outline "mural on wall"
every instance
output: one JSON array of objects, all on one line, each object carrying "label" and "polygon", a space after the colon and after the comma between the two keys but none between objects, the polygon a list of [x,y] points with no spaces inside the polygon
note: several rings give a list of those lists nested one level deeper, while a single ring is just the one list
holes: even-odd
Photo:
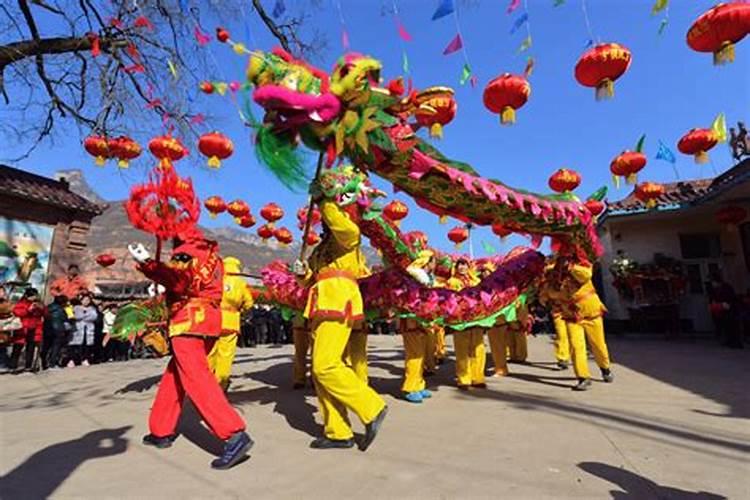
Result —
[{"label": "mural on wall", "polygon": [[50,252],[54,231],[54,227],[23,221],[19,221],[0,217],[0,282],[13,291],[13,295],[20,293],[27,287],[33,287],[44,293],[49,268]]}]

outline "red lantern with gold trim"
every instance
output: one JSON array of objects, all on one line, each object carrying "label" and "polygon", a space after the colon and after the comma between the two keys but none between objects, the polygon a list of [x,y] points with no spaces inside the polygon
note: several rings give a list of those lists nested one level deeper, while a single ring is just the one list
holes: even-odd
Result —
[{"label": "red lantern with gold trim", "polygon": [[238,225],[244,228],[249,228],[255,225],[256,221],[255,217],[251,214],[247,214],[239,218]]},{"label": "red lantern with gold trim", "polygon": [[720,224],[732,228],[739,225],[741,223],[747,218],[748,214],[747,210],[745,208],[735,205],[731,205],[722,208],[717,211],[715,215],[716,221]]},{"label": "red lantern with gold trim", "polygon": [[188,150],[180,140],[169,135],[164,135],[153,138],[149,143],[149,150],[156,158],[160,160],[160,167],[167,168],[171,167],[173,161],[177,161],[185,157],[189,152]]},{"label": "red lantern with gold trim", "polygon": [[98,265],[104,268],[109,267],[116,263],[116,259],[112,254],[104,253],[106,254],[101,254],[96,257],[95,260]]},{"label": "red lantern with gold trim", "polygon": [[493,113],[500,115],[501,124],[508,125],[515,123],[516,110],[522,107],[527,101],[530,95],[531,89],[529,82],[525,77],[508,73],[505,73],[500,76],[490,81],[484,89],[483,97],[483,101],[486,108]]},{"label": "red lantern with gold trim", "polygon": [[265,242],[274,236],[274,229],[267,224],[264,224],[257,229],[257,235]]},{"label": "red lantern with gold trim", "polygon": [[393,200],[384,207],[383,211],[383,215],[389,220],[393,222],[398,226],[403,219],[408,215],[409,211],[408,206],[402,202],[398,200]]},{"label": "red lantern with gold trim", "polygon": [[221,160],[225,159],[232,155],[234,148],[232,141],[223,134],[217,132],[205,133],[199,138],[198,147],[199,151],[205,156],[209,157],[207,164],[212,168],[219,168],[221,164]]},{"label": "red lantern with gold trim", "polygon": [[[302,207],[297,211],[298,229],[303,230],[307,221],[308,207]],[[315,227],[321,222],[322,218],[321,212],[317,207],[313,207],[311,214],[311,227]]]},{"label": "red lantern with gold trim", "polygon": [[554,191],[560,193],[566,193],[575,189],[580,185],[581,177],[579,173],[573,170],[561,168],[551,175],[548,182],[549,187]]},{"label": "red lantern with gold trim", "polygon": [[597,100],[608,99],[614,97],[614,82],[626,72],[630,65],[632,58],[631,52],[625,47],[616,43],[598,44],[584,53],[579,59],[575,67],[574,74],[577,81],[583,86],[595,88],[595,96]]},{"label": "red lantern with gold trim", "polygon": [[211,196],[204,201],[204,206],[209,213],[209,218],[215,219],[217,215],[222,213],[227,210],[227,206],[224,200],[219,196],[215,195]]},{"label": "red lantern with gold trim", "polygon": [[120,136],[120,137],[108,140],[108,145],[110,156],[118,158],[118,168],[129,168],[129,161],[138,157],[142,152],[141,146],[134,140],[126,136]]},{"label": "red lantern with gold trim", "polygon": [[468,229],[464,226],[456,226],[448,232],[447,236],[450,241],[454,243],[456,249],[460,249],[463,242],[464,242],[468,239],[469,235]]},{"label": "red lantern with gold trim", "polygon": [[503,239],[513,233],[513,231],[509,229],[500,223],[492,224],[492,232],[497,236]]},{"label": "red lantern with gold trim", "polygon": [[457,104],[454,98],[454,92],[451,88],[435,86],[436,87],[430,87],[416,94],[413,100],[417,106],[414,114],[418,124],[424,126],[429,127],[430,137],[437,138],[443,138],[443,127],[452,121],[456,114],[457,108]]},{"label": "red lantern with gold trim", "polygon": [[320,242],[320,236],[314,231],[309,231],[306,237],[306,244],[309,246],[313,246]]},{"label": "red lantern with gold trim", "polygon": [[602,213],[603,213],[606,207],[605,203],[599,200],[593,199],[585,201],[584,205],[595,218]]},{"label": "red lantern with gold trim", "polygon": [[269,227],[273,227],[274,223],[284,217],[284,211],[277,203],[271,202],[262,207],[260,211],[260,215],[268,222]]},{"label": "red lantern with gold trim", "polygon": [[666,193],[664,186],[660,184],[652,182],[644,182],[637,185],[635,189],[635,197],[646,205],[647,208],[654,208],[657,204],[657,199]]},{"label": "red lantern with gold trim", "polygon": [[105,137],[96,135],[90,135],[84,141],[84,148],[89,154],[95,157],[95,164],[102,167],[107,159],[110,158],[109,143]]},{"label": "red lantern with gold trim", "polygon": [[242,200],[236,199],[228,204],[226,208],[229,214],[233,216],[236,223],[239,224],[242,218],[250,214],[250,208],[248,204]]},{"label": "red lantern with gold trim", "polygon": [[635,151],[630,151],[626,150],[613,159],[610,165],[610,169],[615,186],[619,187],[619,178],[623,176],[628,184],[635,184],[637,181],[637,175],[645,166],[647,162],[647,158],[643,153]]},{"label": "red lantern with gold trim", "polygon": [[699,52],[712,52],[714,65],[724,64],[733,62],[735,57],[734,45],[743,39],[750,31],[750,4],[743,2],[729,2],[716,5],[701,15],[693,24],[687,32],[687,43],[690,48]]},{"label": "red lantern with gold trim", "polygon": [[275,229],[274,234],[275,239],[283,246],[287,246],[293,242],[293,236],[289,229],[283,227]]},{"label": "red lantern with gold trim", "polygon": [[693,128],[678,141],[677,149],[684,154],[694,155],[695,163],[700,164],[707,163],[709,159],[708,152],[711,149],[718,143],[718,138],[712,129]]}]

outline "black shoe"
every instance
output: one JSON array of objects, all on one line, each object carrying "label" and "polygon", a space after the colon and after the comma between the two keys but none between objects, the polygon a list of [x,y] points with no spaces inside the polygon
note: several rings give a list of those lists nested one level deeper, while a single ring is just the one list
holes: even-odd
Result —
[{"label": "black shoe", "polygon": [[365,435],[362,442],[360,446],[361,451],[366,451],[367,449],[372,443],[377,435],[380,428],[387,414],[388,408],[386,405],[381,411],[375,418],[374,420],[365,426]]},{"label": "black shoe", "polygon": [[462,391],[469,391],[470,389],[470,385],[466,385],[461,384],[457,385],[457,388]]},{"label": "black shoe", "polygon": [[353,448],[355,443],[353,439],[338,440],[330,439],[326,437],[321,437],[316,439],[310,443],[310,448],[317,449],[340,449]]},{"label": "black shoe", "polygon": [[585,391],[589,389],[592,383],[590,379],[586,378],[587,379],[579,379],[579,381],[577,385],[572,388],[572,390],[577,391]]},{"label": "black shoe", "polygon": [[569,366],[567,361],[557,361],[557,366],[558,370],[563,371],[568,369],[568,365]]},{"label": "black shoe", "polygon": [[142,438],[142,442],[144,445],[153,446],[160,449],[168,448],[172,446],[173,442],[177,439],[178,435],[174,434],[168,436],[162,437],[158,437],[152,434],[148,434]]},{"label": "black shoe", "polygon": [[601,371],[602,377],[604,381],[604,382],[611,383],[614,381],[614,376],[610,369],[606,369],[602,368]]},{"label": "black shoe", "polygon": [[212,468],[224,470],[229,469],[243,459],[246,454],[252,447],[254,443],[247,433],[241,431],[232,435],[226,442],[221,456],[211,462]]},{"label": "black shoe", "polygon": [[300,383],[298,382],[293,384],[293,390],[297,390],[304,389],[306,385],[305,383]]},{"label": "black shoe", "polygon": [[481,389],[485,389],[487,388],[487,384],[485,383],[477,383],[471,385],[472,388]]}]

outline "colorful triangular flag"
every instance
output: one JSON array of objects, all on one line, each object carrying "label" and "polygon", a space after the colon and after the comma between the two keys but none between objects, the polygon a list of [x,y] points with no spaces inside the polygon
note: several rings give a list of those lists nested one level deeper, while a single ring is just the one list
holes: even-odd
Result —
[{"label": "colorful triangular flag", "polygon": [[483,240],[482,239],[481,244],[481,245],[484,251],[487,255],[495,255],[497,252],[495,248],[490,244]]},{"label": "colorful triangular flag", "polygon": [[518,8],[521,4],[521,0],[511,0],[511,1],[506,11],[507,15],[511,13]]},{"label": "colorful triangular flag", "polygon": [[472,73],[471,72],[470,66],[466,63],[465,62],[462,69],[462,73],[459,81],[460,85],[464,85],[470,78]]},{"label": "colorful triangular flag", "polygon": [[453,0],[441,0],[441,1],[433,15],[432,18],[433,21],[439,19],[448,15],[454,12]]},{"label": "colorful triangular flag", "polygon": [[523,13],[522,15],[517,18],[514,22],[512,27],[510,31],[510,34],[514,34],[520,27],[528,21],[528,15],[527,13]]},{"label": "colorful triangular flag", "polygon": [[454,53],[459,50],[463,47],[463,42],[460,34],[457,34],[454,38],[446,47],[443,52],[443,55],[448,55]]},{"label": "colorful triangular flag", "polygon": [[646,137],[646,134],[643,134],[639,139],[636,146],[635,151],[640,153],[642,152]]},{"label": "colorful triangular flag", "polygon": [[343,48],[348,51],[350,47],[349,37],[348,33],[346,29],[343,29],[342,32],[341,39]]},{"label": "colorful triangular flag", "polygon": [[409,62],[408,57],[406,51],[402,51],[402,68],[405,74],[409,74]]},{"label": "colorful triangular flag", "polygon": [[535,66],[535,61],[533,57],[529,57],[527,60],[526,66],[524,71],[524,75],[527,79],[531,74]]},{"label": "colorful triangular flag", "polygon": [[724,113],[719,113],[712,125],[712,129],[717,139],[720,143],[726,142],[727,138],[727,134],[726,121]]},{"label": "colorful triangular flag", "polygon": [[664,32],[665,28],[667,27],[668,21],[667,19],[662,19],[662,20],[660,23],[657,34],[660,35]]},{"label": "colorful triangular flag", "polygon": [[654,159],[665,161],[675,165],[676,162],[676,158],[674,153],[659,139],[659,145],[657,153]]},{"label": "colorful triangular flag", "polygon": [[527,36],[523,41],[521,45],[518,50],[518,53],[521,53],[529,49],[532,45],[532,41],[531,36]]},{"label": "colorful triangular flag", "polygon": [[413,39],[411,36],[403,25],[398,18],[396,18],[396,22],[399,35],[404,41],[409,42]]},{"label": "colorful triangular flag", "polygon": [[655,15],[666,8],[668,5],[669,0],[656,0],[655,4],[652,7],[651,11],[651,15]]},{"label": "colorful triangular flag", "polygon": [[276,0],[276,2],[273,9],[272,14],[274,18],[278,18],[279,16],[283,15],[286,10],[283,0]]}]

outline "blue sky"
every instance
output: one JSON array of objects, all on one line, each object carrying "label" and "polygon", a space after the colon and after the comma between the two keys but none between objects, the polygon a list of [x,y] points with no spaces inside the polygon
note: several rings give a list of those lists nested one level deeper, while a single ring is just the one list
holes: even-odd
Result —
[{"label": "blue sky", "polygon": [[[712,165],[700,166],[676,151],[676,140],[691,127],[709,126],[717,113],[724,112],[730,125],[747,118],[750,107],[750,41],[738,43],[735,64],[714,68],[710,54],[698,54],[687,47],[684,34],[696,17],[716,2],[704,0],[672,0],[667,28],[660,37],[657,33],[661,16],[649,16],[653,0],[588,0],[587,8],[594,41],[622,43],[632,51],[633,61],[629,71],[617,82],[615,99],[596,103],[592,89],[582,87],[573,79],[573,67],[590,37],[579,0],[567,0],[561,7],[553,7],[553,0],[528,0],[528,12],[533,48],[524,55],[515,54],[527,32],[523,28],[511,36],[509,30],[524,7],[507,16],[505,10],[510,0],[459,1],[460,25],[468,58],[480,84],[475,88],[458,86],[463,60],[461,52],[443,57],[442,51],[457,32],[453,16],[430,21],[439,0],[396,0],[402,23],[414,39],[407,43],[398,37],[393,17],[381,14],[391,1],[340,0],[352,50],[372,55],[384,61],[383,77],[389,79],[402,73],[402,50],[406,49],[415,86],[448,85],[455,87],[459,112],[437,145],[447,156],[471,163],[482,174],[515,186],[546,193],[548,175],[561,166],[578,170],[584,179],[577,193],[583,197],[605,184],[610,186],[610,199],[622,198],[630,190],[611,187],[609,163],[622,149],[633,148],[640,135],[647,134],[646,149],[650,161],[640,176],[642,180],[675,181],[671,164],[653,160],[659,138],[678,154],[677,168],[681,179],[713,176]],[[230,100],[200,95],[196,101],[197,110],[218,115],[210,125],[233,138],[237,152],[216,172],[207,171],[199,154],[179,163],[182,174],[192,176],[201,197],[218,194],[229,200],[239,196],[248,201],[256,214],[260,205],[273,200],[288,209],[287,224],[293,227],[295,210],[305,202],[305,195],[290,193],[256,164],[247,129],[241,126]],[[64,168],[82,168],[93,186],[107,199],[123,199],[132,183],[143,180],[153,159],[145,153],[128,172],[118,173],[113,165],[98,170],[81,146],[79,137],[58,136],[53,146],[45,145],[16,166],[45,175]],[[518,113],[514,127],[501,127],[497,118],[482,107],[482,89],[489,80],[505,71],[522,73],[526,54],[536,58],[530,101]],[[332,0],[323,0],[310,21],[328,38],[328,48],[314,64],[329,70],[342,50],[338,3]],[[445,235],[453,224],[439,225],[436,217],[417,208],[401,194],[412,210],[403,228],[425,230],[437,248],[452,248]],[[208,79],[242,79],[245,61],[220,44],[214,43],[200,50],[212,50],[218,64]],[[249,47],[268,49],[275,44],[254,15],[249,13],[227,27],[237,40],[250,31]],[[714,167],[721,172],[732,163],[727,145],[721,144],[711,152]],[[482,255],[478,242],[484,240],[502,249],[488,230],[482,229],[474,236],[475,250]],[[229,217],[208,222],[209,226],[230,224]],[[287,8],[295,9],[295,2],[286,0]],[[270,9],[276,0],[265,0]],[[146,144],[148,137],[135,137]]]}]

